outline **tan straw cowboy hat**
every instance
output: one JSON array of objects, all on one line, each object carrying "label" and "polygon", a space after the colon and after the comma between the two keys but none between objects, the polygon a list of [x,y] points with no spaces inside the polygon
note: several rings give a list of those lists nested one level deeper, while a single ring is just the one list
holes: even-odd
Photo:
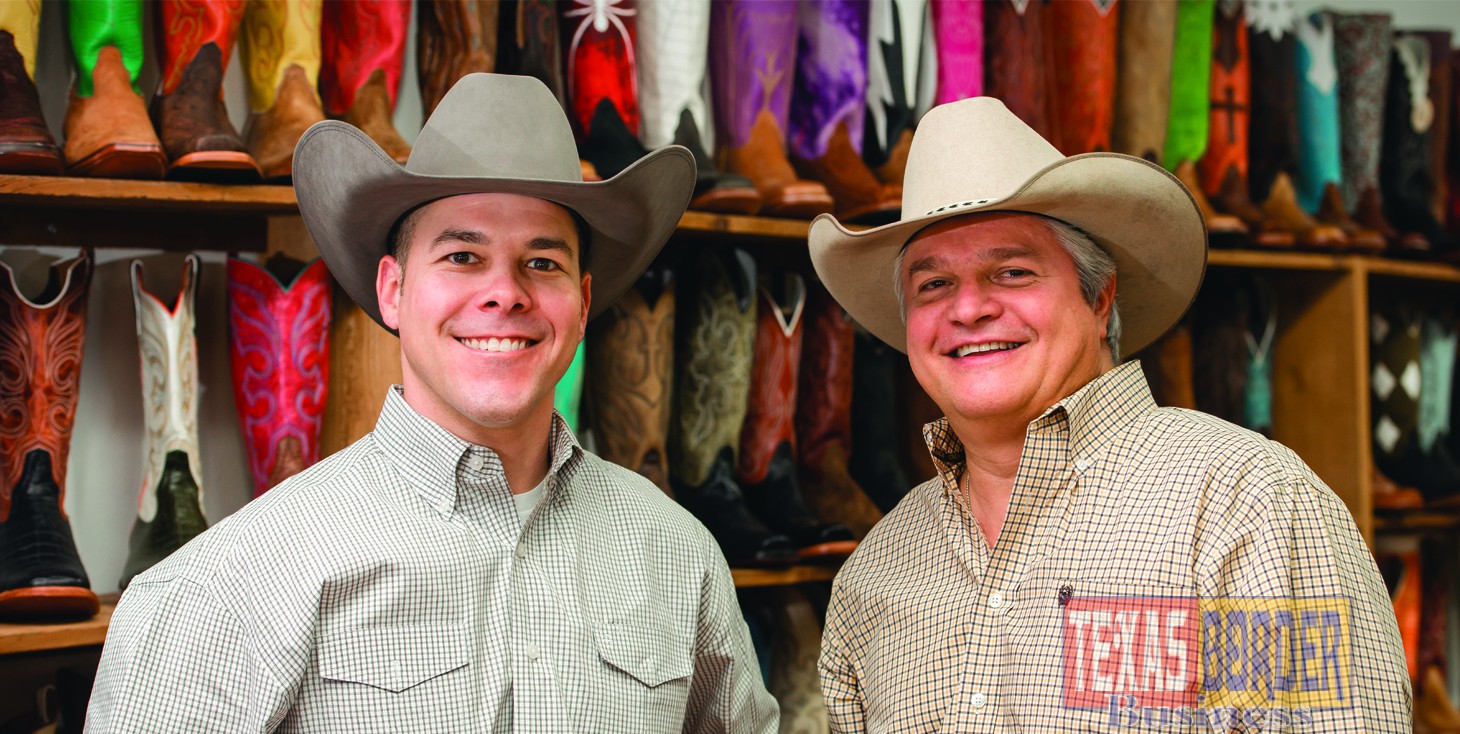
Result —
[{"label": "tan straw cowboy hat", "polygon": [[336,281],[367,314],[381,323],[375,285],[378,262],[388,251],[390,231],[401,217],[419,205],[450,196],[475,193],[510,193],[553,201],[581,215],[591,233],[585,266],[592,273],[590,318],[602,313],[627,291],[657,255],[674,230],[691,197],[696,176],[692,153],[678,145],[655,150],[608,181],[584,183],[573,136],[563,108],[544,84],[532,77],[476,73],[465,76],[448,92],[424,126],[404,167],[398,164],[358,128],[340,121],[317,122],[302,135],[294,154],[293,181],[302,218]]},{"label": "tan straw cowboy hat", "polygon": [[827,213],[815,218],[809,233],[811,262],[830,292],[859,323],[891,346],[906,352],[906,331],[893,286],[895,257],[918,231],[945,218],[981,211],[1020,211],[1044,215],[1071,224],[1089,234],[1117,263],[1117,297],[1122,323],[1121,354],[1132,354],[1155,340],[1179,320],[1193,300],[1204,275],[1207,246],[1205,224],[1189,191],[1171,173],[1143,159],[1112,153],[1094,153],[1066,157],[1015,116],[998,99],[982,97],[945,104],[928,111],[917,127],[906,167],[901,221],[853,233]]}]

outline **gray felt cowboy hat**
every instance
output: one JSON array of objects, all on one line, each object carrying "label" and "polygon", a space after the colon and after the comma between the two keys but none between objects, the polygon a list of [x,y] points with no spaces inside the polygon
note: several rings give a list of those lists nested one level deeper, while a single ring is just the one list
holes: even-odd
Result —
[{"label": "gray felt cowboy hat", "polygon": [[808,241],[813,265],[833,297],[866,329],[893,347],[906,352],[906,331],[893,286],[894,259],[916,232],[946,218],[981,211],[1020,211],[1044,215],[1079,227],[1117,263],[1117,297],[1122,323],[1121,354],[1132,354],[1157,339],[1179,320],[1194,299],[1205,271],[1207,245],[1205,223],[1190,192],[1168,171],[1143,159],[1112,153],[1094,153],[1065,157],[994,98],[983,97],[949,103],[929,110],[916,129],[906,168],[901,221],[854,233],[825,213],[812,222]]},{"label": "gray felt cowboy hat", "polygon": [[539,80],[529,77],[478,73],[465,76],[450,89],[426,122],[405,165],[398,164],[358,128],[340,121],[324,121],[311,126],[300,139],[294,154],[293,181],[302,218],[336,281],[370,317],[381,323],[375,284],[379,259],[388,252],[388,236],[399,218],[419,205],[450,196],[477,193],[511,193],[553,201],[579,214],[591,232],[586,267],[592,273],[590,318],[602,313],[633,285],[671,236],[691,197],[695,179],[695,165],[690,151],[677,145],[653,151],[608,181],[584,183],[570,123],[556,98]]}]

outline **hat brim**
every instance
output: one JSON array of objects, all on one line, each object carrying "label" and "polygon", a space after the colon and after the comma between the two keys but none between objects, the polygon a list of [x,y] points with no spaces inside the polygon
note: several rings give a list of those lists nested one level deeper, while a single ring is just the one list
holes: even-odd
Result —
[{"label": "hat brim", "polygon": [[590,182],[426,175],[413,173],[390,158],[374,141],[353,126],[335,120],[316,123],[300,138],[294,157],[294,185],[301,215],[334,279],[373,320],[396,333],[382,322],[375,285],[379,261],[388,251],[387,235],[404,214],[421,204],[460,194],[509,193],[543,199],[562,205],[581,216],[592,234],[585,267],[592,274],[590,319],[607,310],[647,269],[674,231],[692,195],[695,176],[694,157],[679,145],[654,150],[608,181]]},{"label": "hat brim", "polygon": [[919,217],[863,231],[850,231],[829,215],[820,215],[812,224],[809,235],[810,259],[828,290],[858,323],[887,344],[906,353],[906,330],[894,289],[894,259],[916,232],[946,218],[982,211],[1018,211],[1044,215],[1078,227],[1114,258],[1117,268],[1117,299],[1122,323],[1121,354],[1132,354],[1149,345],[1177,323],[1191,305],[1204,277],[1207,249],[1206,225],[1191,193],[1165,169],[1142,159],[1114,153],[1091,153],[1064,158],[1039,171],[1014,193],[1001,199],[957,202]]}]

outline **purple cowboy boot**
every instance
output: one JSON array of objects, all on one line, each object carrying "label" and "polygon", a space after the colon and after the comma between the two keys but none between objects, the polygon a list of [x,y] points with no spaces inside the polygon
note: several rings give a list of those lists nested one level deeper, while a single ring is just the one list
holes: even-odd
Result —
[{"label": "purple cowboy boot", "polygon": [[864,108],[867,92],[868,5],[862,0],[829,0],[799,5],[800,35],[792,105],[790,145],[794,164],[802,175],[824,182],[836,201],[836,214],[841,220],[869,224],[889,222],[900,216],[901,186],[882,184],[862,159]]}]

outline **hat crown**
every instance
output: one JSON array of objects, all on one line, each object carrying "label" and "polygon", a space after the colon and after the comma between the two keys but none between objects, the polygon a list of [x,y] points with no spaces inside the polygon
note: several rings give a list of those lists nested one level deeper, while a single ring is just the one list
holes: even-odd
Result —
[{"label": "hat crown", "polygon": [[541,81],[533,77],[482,73],[473,73],[462,78],[448,91],[424,125],[404,168],[419,175],[461,176],[582,182],[582,175],[572,131],[559,101]]},{"label": "hat crown", "polygon": [[903,220],[915,219],[953,207],[976,207],[1011,196],[1036,173],[1064,158],[1059,151],[1009,110],[999,99],[977,96],[933,108],[920,121],[909,152],[903,191]]}]

